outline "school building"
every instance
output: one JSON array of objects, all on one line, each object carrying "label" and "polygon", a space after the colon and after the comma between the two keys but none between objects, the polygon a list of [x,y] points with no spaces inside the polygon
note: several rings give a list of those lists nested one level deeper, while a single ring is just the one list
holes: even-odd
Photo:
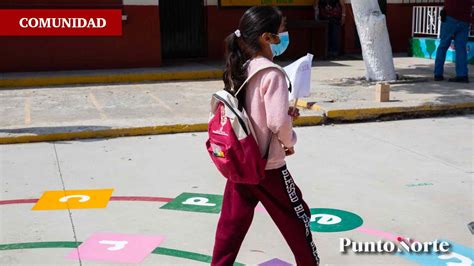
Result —
[{"label": "school building", "polygon": [[[61,70],[159,67],[169,62],[178,62],[182,60],[222,60],[224,51],[223,39],[236,29],[239,19],[245,10],[251,5],[271,4],[280,6],[287,18],[291,41],[290,46],[284,56],[288,58],[296,58],[312,51],[317,59],[324,59],[327,51],[326,23],[314,21],[313,0],[99,0],[1,0],[0,9],[45,9],[120,9],[122,13],[122,36],[110,37],[10,37],[4,36],[0,37],[0,72],[46,71]],[[413,28],[413,6],[441,6],[443,1],[435,0],[379,0],[380,5],[386,16],[393,52],[405,52],[409,51]],[[346,2],[347,15],[342,34],[342,50],[346,53],[360,53],[360,47],[349,0]]]}]

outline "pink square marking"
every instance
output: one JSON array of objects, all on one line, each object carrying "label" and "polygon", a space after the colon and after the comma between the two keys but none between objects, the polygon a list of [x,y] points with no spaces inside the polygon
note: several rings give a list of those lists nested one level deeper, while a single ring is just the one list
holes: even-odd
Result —
[{"label": "pink square marking", "polygon": [[133,235],[123,234],[101,233],[96,233],[82,243],[79,247],[69,254],[68,254],[66,258],[71,259],[78,259],[80,253],[81,260],[125,263],[132,263],[136,264],[140,263],[164,240],[164,236],[153,236]]}]

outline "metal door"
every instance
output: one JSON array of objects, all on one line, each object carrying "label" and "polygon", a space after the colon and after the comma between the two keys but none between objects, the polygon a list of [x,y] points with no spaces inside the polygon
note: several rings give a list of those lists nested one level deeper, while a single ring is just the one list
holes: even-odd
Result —
[{"label": "metal door", "polygon": [[162,53],[163,59],[184,58],[206,57],[207,52],[206,46],[207,40],[205,9],[203,4],[203,0],[159,0]]}]

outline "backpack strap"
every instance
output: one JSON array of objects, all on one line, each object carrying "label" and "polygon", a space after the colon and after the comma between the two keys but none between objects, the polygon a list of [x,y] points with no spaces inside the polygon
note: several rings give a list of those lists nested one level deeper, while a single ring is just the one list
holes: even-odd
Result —
[{"label": "backpack strap", "polygon": [[[235,94],[236,98],[238,94],[253,77],[261,71],[265,70],[266,69],[275,68],[280,70],[285,76],[288,80],[289,84],[289,88],[288,89],[291,93],[292,89],[292,86],[291,81],[284,69],[282,68],[278,65],[274,64],[274,65],[263,67],[254,72],[253,74],[248,77],[247,78]],[[274,136],[274,133],[269,129],[271,135],[268,143],[267,146],[266,152],[263,157],[266,161],[268,159],[271,143]]]},{"label": "backpack strap", "polygon": [[292,89],[292,85],[290,79],[284,69],[279,66],[275,64],[274,65],[266,66],[261,68],[256,71],[246,79],[239,89],[237,91],[235,94],[235,97],[238,97],[237,96],[240,92],[251,79],[252,78],[261,71],[267,69],[274,68],[278,69],[283,72],[283,73],[288,80],[290,85],[289,84],[289,88],[288,88],[291,93]]}]

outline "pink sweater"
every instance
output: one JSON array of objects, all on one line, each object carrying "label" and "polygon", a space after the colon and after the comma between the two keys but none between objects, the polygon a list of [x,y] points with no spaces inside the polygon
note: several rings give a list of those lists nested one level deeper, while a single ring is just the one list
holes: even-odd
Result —
[{"label": "pink sweater", "polygon": [[[275,169],[279,168],[285,165],[285,153],[283,147],[293,147],[296,142],[296,136],[292,126],[292,118],[288,115],[289,103],[289,94],[285,76],[280,70],[273,68],[260,71],[249,82],[246,89],[246,94],[245,109],[249,116],[255,131],[256,139],[259,145],[261,154],[265,154],[271,136],[270,129],[274,134],[272,139],[266,170]],[[262,67],[275,64],[273,62],[263,57],[258,57],[249,61],[248,70],[248,74],[250,75]]]}]

